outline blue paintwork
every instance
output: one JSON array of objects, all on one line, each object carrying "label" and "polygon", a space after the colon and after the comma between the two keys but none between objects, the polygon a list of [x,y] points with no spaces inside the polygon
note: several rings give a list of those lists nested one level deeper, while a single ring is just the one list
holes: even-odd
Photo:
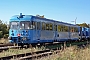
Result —
[{"label": "blue paintwork", "polygon": [[89,33],[89,39],[90,37],[90,27],[88,31],[89,31],[88,35]]},{"label": "blue paintwork", "polygon": [[19,18],[18,19],[19,15],[14,15],[16,16],[12,16],[10,19],[10,23],[12,21],[27,21],[31,20],[32,15],[31,17],[31,15],[26,15],[22,17],[24,18]]}]

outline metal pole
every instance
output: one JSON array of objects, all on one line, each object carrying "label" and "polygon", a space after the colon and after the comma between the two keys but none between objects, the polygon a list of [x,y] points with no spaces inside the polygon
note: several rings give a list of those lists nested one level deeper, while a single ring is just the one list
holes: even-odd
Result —
[{"label": "metal pole", "polygon": [[75,20],[75,26],[76,24],[77,16]]}]

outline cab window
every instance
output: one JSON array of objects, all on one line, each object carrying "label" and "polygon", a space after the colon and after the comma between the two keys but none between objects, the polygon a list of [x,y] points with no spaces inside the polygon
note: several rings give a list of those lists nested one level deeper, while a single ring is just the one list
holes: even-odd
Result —
[{"label": "cab window", "polygon": [[19,27],[19,22],[15,22],[17,21],[13,22],[10,22],[10,29],[18,29]]}]

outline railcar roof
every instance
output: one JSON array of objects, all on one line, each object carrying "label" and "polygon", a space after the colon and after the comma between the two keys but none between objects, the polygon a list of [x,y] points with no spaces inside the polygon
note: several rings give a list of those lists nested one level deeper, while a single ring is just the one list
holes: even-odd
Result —
[{"label": "railcar roof", "polygon": [[17,19],[26,20],[30,20],[32,16],[33,15],[23,15],[22,14],[23,18],[19,18],[19,15],[15,15],[11,17],[10,20],[19,20]]},{"label": "railcar roof", "polygon": [[54,22],[64,24],[71,26],[75,26],[80,27],[77,25],[64,22],[58,21],[52,19],[42,18],[36,16],[32,16],[35,18],[44,20]]},{"label": "railcar roof", "polygon": [[[19,19],[23,20],[28,20],[32,19],[30,18],[35,19],[33,18],[38,19],[49,21],[58,23],[65,24],[71,26],[75,26],[80,27],[77,25],[64,22],[58,21],[51,19],[43,18],[31,15],[22,15],[24,17]],[[10,21],[17,20],[18,20],[18,18],[20,15],[15,15],[11,17],[10,20]]]}]

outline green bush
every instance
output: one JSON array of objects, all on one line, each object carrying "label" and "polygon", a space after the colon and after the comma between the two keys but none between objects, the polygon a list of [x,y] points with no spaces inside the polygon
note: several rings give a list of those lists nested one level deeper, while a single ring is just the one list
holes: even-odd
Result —
[{"label": "green bush", "polygon": [[3,32],[1,30],[0,32],[0,38],[4,37],[3,36]]},{"label": "green bush", "polygon": [[4,38],[8,38],[9,34],[4,34]]}]

